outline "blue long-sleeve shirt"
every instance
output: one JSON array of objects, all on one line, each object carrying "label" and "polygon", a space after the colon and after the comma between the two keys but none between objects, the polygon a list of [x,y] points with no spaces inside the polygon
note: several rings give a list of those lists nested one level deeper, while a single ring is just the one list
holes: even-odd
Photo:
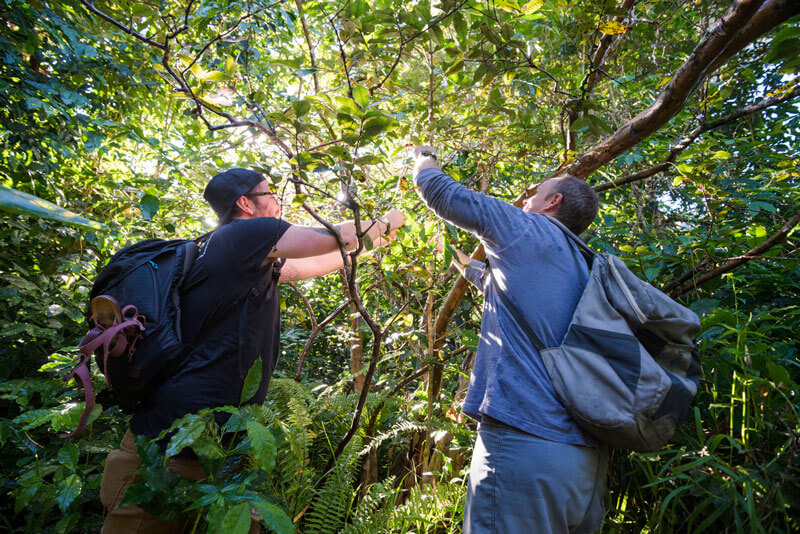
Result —
[{"label": "blue long-sleeve shirt", "polygon": [[550,378],[541,358],[516,320],[496,294],[503,290],[547,347],[560,345],[588,278],[588,266],[578,250],[557,227],[540,214],[526,212],[506,202],[471,190],[461,185],[438,169],[425,169],[416,176],[419,195],[437,215],[459,227],[476,235],[484,245],[493,277],[483,271],[483,265],[474,261],[467,269],[465,277],[484,293],[481,333],[463,412],[476,420],[486,415],[526,432],[556,442],[593,446],[594,441],[582,432],[555,395]]}]

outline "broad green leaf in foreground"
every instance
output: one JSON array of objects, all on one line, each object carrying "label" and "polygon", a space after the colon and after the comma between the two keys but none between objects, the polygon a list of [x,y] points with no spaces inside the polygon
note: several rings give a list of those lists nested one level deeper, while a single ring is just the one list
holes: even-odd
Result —
[{"label": "broad green leaf in foreground", "polygon": [[108,227],[103,224],[90,220],[38,197],[4,186],[0,184],[0,210],[35,217],[45,218],[57,221],[86,230],[104,230]]}]

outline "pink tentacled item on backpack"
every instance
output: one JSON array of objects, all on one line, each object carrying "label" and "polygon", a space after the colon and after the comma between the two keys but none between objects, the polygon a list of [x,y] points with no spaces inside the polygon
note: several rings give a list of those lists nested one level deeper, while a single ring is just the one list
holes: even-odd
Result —
[{"label": "pink tentacled item on backpack", "polygon": [[90,414],[95,404],[95,397],[90,375],[89,367],[92,354],[102,347],[103,353],[103,370],[107,386],[112,387],[108,371],[108,359],[119,357],[126,354],[130,357],[133,353],[137,341],[145,331],[145,317],[139,314],[135,306],[129,305],[120,310],[119,305],[113,298],[106,295],[100,295],[91,300],[92,317],[95,325],[84,337],[78,347],[80,354],[75,360],[80,360],[67,377],[67,381],[74,378],[79,388],[84,389],[85,407],[76,429],[72,432],[62,435],[63,439],[79,437],[85,429]]}]

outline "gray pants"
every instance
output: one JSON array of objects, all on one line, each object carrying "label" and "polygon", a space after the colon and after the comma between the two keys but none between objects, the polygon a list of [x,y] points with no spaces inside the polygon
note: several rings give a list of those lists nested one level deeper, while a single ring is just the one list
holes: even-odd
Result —
[{"label": "gray pants", "polygon": [[604,513],[603,502],[607,469],[607,457],[592,448],[553,442],[526,433],[484,416],[478,430],[478,437],[474,448],[464,514],[463,533],[468,534],[497,533],[501,534],[554,533],[589,533],[601,529]]}]

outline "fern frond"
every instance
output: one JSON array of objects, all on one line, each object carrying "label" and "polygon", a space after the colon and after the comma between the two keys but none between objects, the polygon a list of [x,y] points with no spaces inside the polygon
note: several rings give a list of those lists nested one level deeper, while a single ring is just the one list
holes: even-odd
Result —
[{"label": "fern frond", "polygon": [[315,497],[305,522],[303,532],[307,534],[331,534],[339,531],[343,524],[353,503],[353,496],[355,492],[355,482],[359,465],[357,452],[361,446],[361,440],[357,435],[340,455],[328,476],[323,486]]},{"label": "fern frond", "polygon": [[316,399],[314,395],[307,386],[288,378],[275,378],[271,380],[269,391],[270,399],[281,417],[287,415],[290,401],[300,401],[308,408],[316,403]]},{"label": "fern frond", "polygon": [[291,399],[286,403],[287,415],[284,420],[279,423],[283,431],[285,445],[280,448],[276,462],[276,471],[279,476],[274,479],[274,492],[282,496],[289,504],[293,516],[300,512],[310,503],[313,496],[313,482],[319,476],[311,465],[309,458],[309,443],[313,436],[310,430],[312,422],[304,401],[297,399]]},{"label": "fern frond", "polygon": [[401,506],[395,508],[386,530],[392,532],[406,532],[413,530],[419,533],[428,532],[460,532],[466,488],[464,484],[452,484],[443,483],[434,485],[418,485],[414,487],[405,503]]},{"label": "fern frond", "polygon": [[[318,400],[321,409],[331,409],[340,413],[352,413],[360,397],[360,393],[351,393],[345,394],[341,393],[336,395],[326,396],[320,396]],[[375,408],[381,399],[380,395],[373,393],[368,393],[365,403],[365,410],[369,411]]]},{"label": "fern frond", "polygon": [[372,485],[353,513],[349,522],[340,533],[342,534],[378,534],[387,532],[387,528],[399,488],[395,488],[395,476],[390,477]]},{"label": "fern frond", "polygon": [[379,446],[386,440],[395,437],[400,434],[413,431],[425,431],[431,428],[433,426],[428,422],[420,422],[405,420],[397,423],[388,431],[375,436],[370,443],[359,452],[359,455],[366,455],[370,450],[375,449]]}]

